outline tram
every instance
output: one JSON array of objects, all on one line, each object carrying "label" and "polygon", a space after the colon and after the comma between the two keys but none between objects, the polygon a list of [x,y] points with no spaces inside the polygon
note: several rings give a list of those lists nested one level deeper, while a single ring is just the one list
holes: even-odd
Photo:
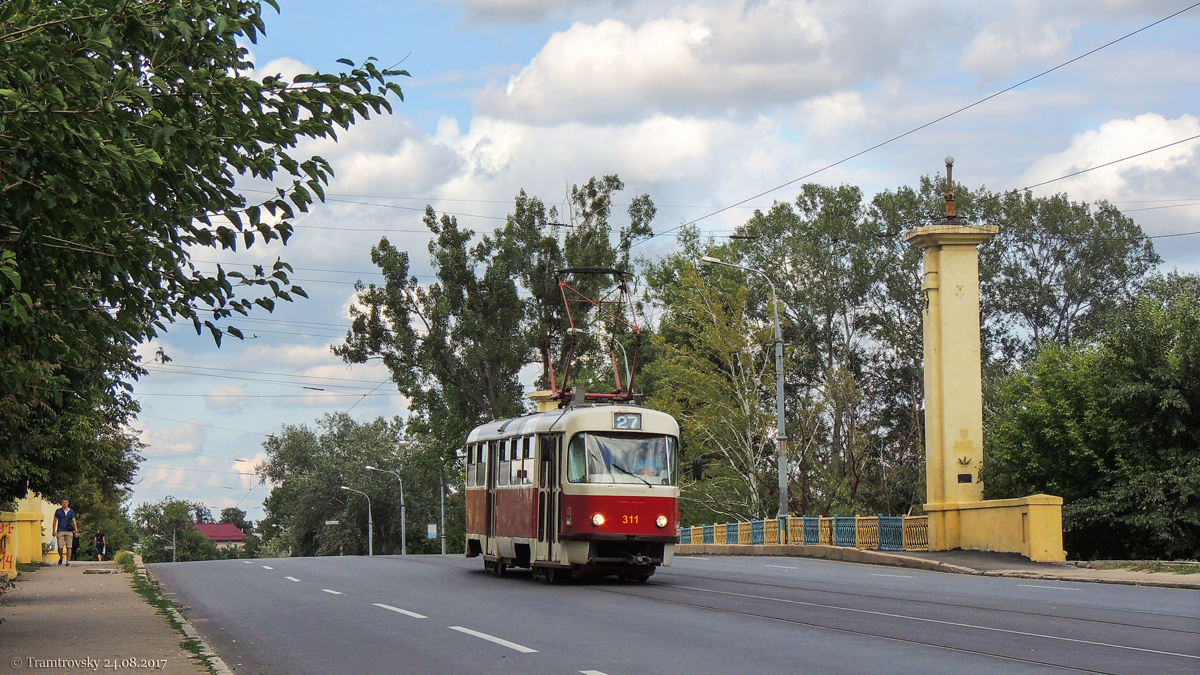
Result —
[{"label": "tram", "polygon": [[[568,353],[561,389],[554,388],[554,371],[550,369],[551,388],[540,402],[539,411],[520,417],[489,422],[472,430],[465,443],[466,481],[466,557],[483,557],[484,569],[501,575],[510,567],[531,569],[534,578],[554,582],[557,578],[613,575],[643,582],[660,566],[669,566],[678,540],[679,425],[671,415],[634,404],[629,369],[623,386],[613,353],[613,368],[617,386],[612,392],[592,394],[566,387],[571,357]],[[590,270],[559,270],[559,279],[573,330],[576,320],[570,311],[565,274],[598,271]],[[614,275],[627,295],[622,272],[604,269],[598,272]],[[610,318],[616,315],[596,303]]]},{"label": "tram", "polygon": [[483,556],[485,569],[500,574],[508,567],[531,568],[534,577],[553,582],[558,575],[613,575],[643,581],[651,576],[658,565],[669,565],[678,536],[678,425],[670,415],[638,406],[601,403],[576,405],[487,424],[472,430],[466,442],[467,473],[466,496],[467,519],[466,556]]}]

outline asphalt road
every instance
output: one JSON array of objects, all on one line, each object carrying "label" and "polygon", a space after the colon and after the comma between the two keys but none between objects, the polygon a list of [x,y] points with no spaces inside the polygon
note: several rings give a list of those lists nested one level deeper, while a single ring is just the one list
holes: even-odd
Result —
[{"label": "asphalt road", "polygon": [[390,556],[222,561],[151,565],[151,571],[230,667],[238,674],[419,673],[582,673],[586,675],[769,673],[1040,673],[1063,672],[1128,673],[1200,673],[1200,591],[968,576],[803,559],[763,558],[679,558],[645,584],[607,580],[550,585],[515,571],[499,577],[482,572],[482,562],[455,556]]}]

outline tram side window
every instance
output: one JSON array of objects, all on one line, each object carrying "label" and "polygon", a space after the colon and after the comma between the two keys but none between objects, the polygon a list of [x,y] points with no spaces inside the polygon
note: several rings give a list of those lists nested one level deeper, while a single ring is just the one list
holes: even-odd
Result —
[{"label": "tram side window", "polygon": [[466,487],[475,487],[476,483],[476,450],[474,445],[468,445],[466,449]]},{"label": "tram side window", "polygon": [[528,485],[533,484],[533,475],[536,465],[534,457],[534,449],[532,437],[525,437],[523,440],[524,473],[522,483]]},{"label": "tram side window", "polygon": [[511,463],[508,459],[508,440],[501,440],[499,443],[499,455],[500,465],[498,475],[498,485],[505,486],[509,484],[509,480],[511,468]]}]

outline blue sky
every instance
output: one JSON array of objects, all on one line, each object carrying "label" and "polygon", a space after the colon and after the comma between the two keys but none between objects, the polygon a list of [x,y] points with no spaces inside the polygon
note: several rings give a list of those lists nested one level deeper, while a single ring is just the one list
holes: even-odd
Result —
[{"label": "blue sky", "polygon": [[[280,15],[266,9],[267,35],[251,47],[259,73],[337,69],[336,59],[375,56],[385,67],[403,59],[405,101],[394,103],[395,114],[357,125],[334,143],[310,143],[301,150],[325,156],[336,169],[328,203],[297,222],[296,235],[286,248],[260,247],[234,255],[203,250],[197,259],[235,266],[284,257],[311,298],[238,323],[251,339],[226,341],[220,349],[182,325],[142,349],[149,358],[160,346],[173,358],[135,385],[144,412],[137,426],[148,449],[133,504],[174,496],[207,502],[215,511],[236,504],[257,521],[266,492],[251,475],[265,436],[288,424],[311,424],[325,413],[348,410],[358,419],[405,414],[382,366],[345,366],[329,350],[345,333],[354,279],[375,280],[368,249],[382,235],[411,252],[415,274],[427,274],[426,235],[418,219],[425,204],[461,214],[460,223],[479,232],[498,226],[519,188],[553,203],[560,202],[567,186],[613,172],[625,179],[627,198],[646,191],[660,207],[654,227],[662,231],[808,173],[945,114],[1188,6],[1168,0],[1000,0],[983,4],[935,0],[783,1],[478,0],[390,3],[283,1]],[[1200,12],[1197,8],[995,99],[809,179],[815,182],[858,184],[868,195],[940,172],[944,155],[956,156],[955,178],[970,186],[1013,190],[1200,133]],[[1064,191],[1074,200],[1110,199],[1155,236],[1200,230],[1200,188],[1200,142],[1191,142],[1037,189],[1038,195]],[[1166,269],[1200,270],[1200,235],[1155,240]],[[725,233],[774,200],[794,199],[795,185],[702,222],[705,232]],[[673,247],[664,236],[640,251],[652,257]]]}]

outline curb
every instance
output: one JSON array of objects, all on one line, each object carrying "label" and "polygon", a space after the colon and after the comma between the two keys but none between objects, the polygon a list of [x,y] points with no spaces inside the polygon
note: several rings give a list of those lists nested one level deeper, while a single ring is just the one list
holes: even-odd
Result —
[{"label": "curb", "polygon": [[[174,621],[178,623],[186,637],[196,642],[199,646],[199,653],[206,661],[209,668],[217,675],[235,675],[233,671],[229,668],[197,631],[193,625],[173,606],[168,606],[167,610]],[[140,554],[132,553],[135,566],[135,574],[140,574],[147,580],[157,585],[144,564]]]},{"label": "curb", "polygon": [[760,556],[810,558],[852,563],[898,567],[948,573],[1055,581],[1167,588],[1179,590],[1200,590],[1200,581],[1165,581],[1144,579],[1092,578],[1061,574],[1052,574],[1014,570],[995,570],[985,571],[918,557],[841,547],[818,545],[677,544],[675,548],[675,556],[702,555]]}]

